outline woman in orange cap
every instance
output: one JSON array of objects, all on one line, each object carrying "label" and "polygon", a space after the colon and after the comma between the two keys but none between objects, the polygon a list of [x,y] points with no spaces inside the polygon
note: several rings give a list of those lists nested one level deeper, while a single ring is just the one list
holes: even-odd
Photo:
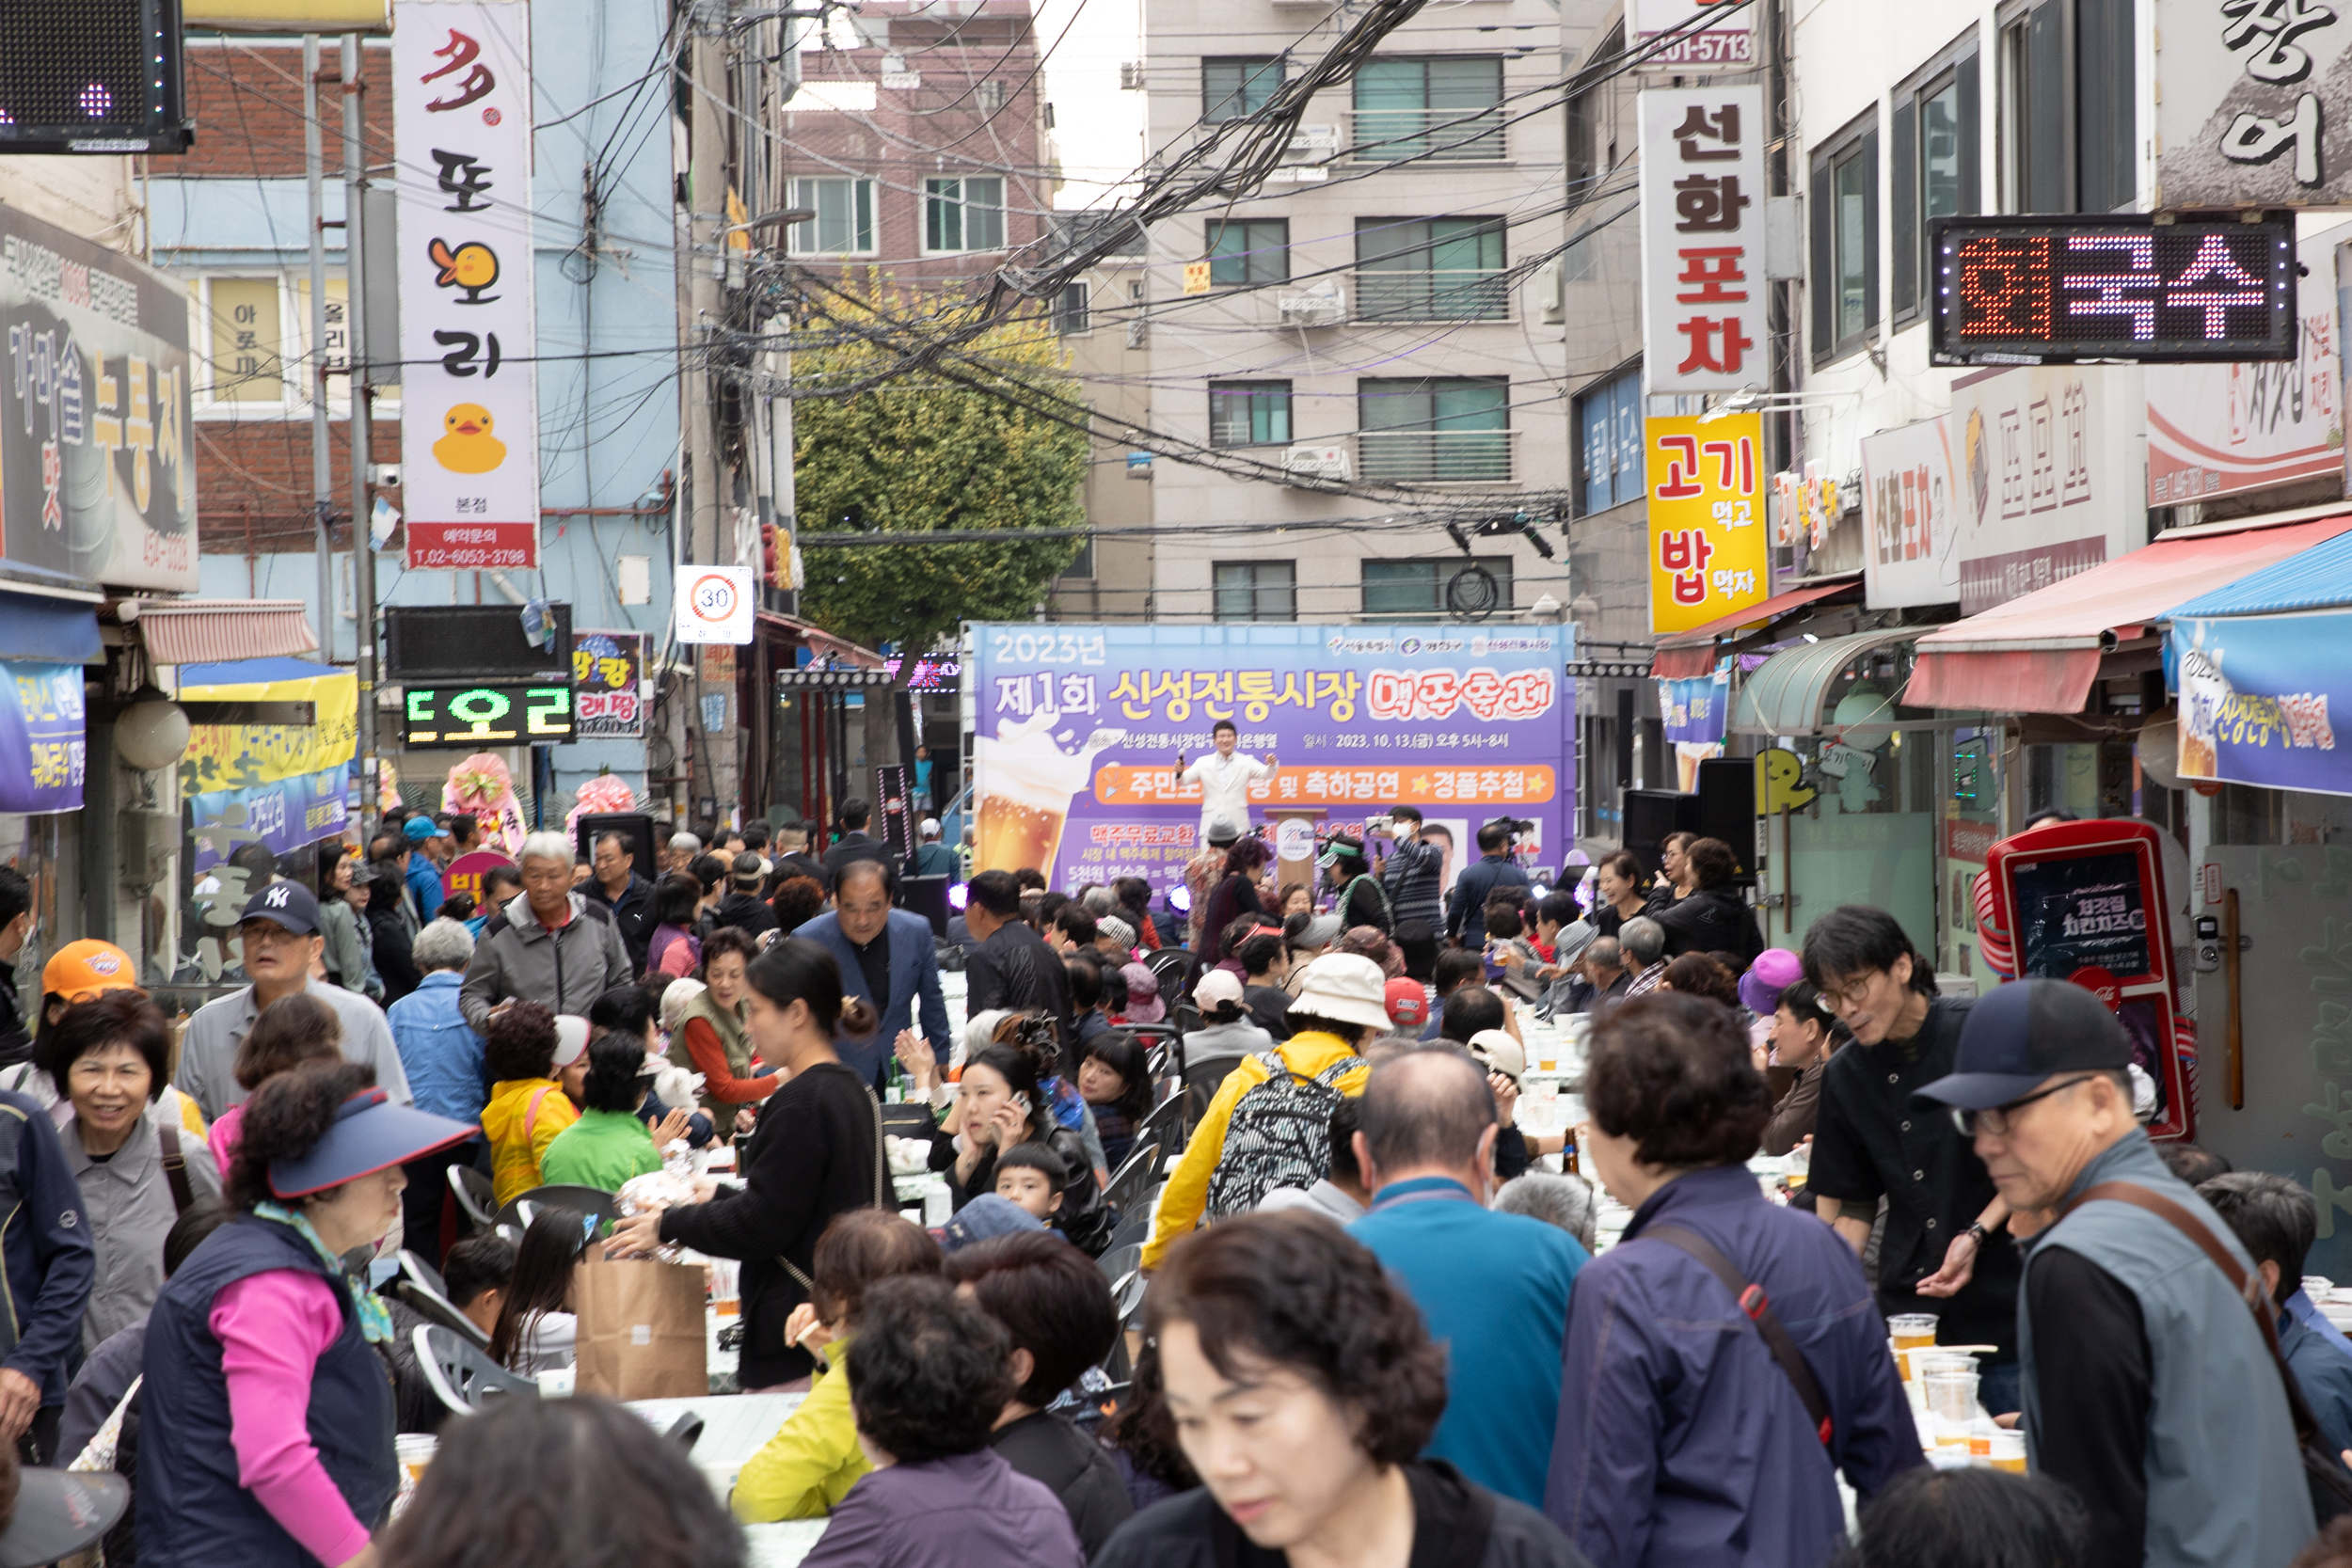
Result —
[{"label": "woman in orange cap", "polygon": [[[68,944],[52,956],[42,970],[42,996],[39,1030],[44,1036],[72,1006],[120,990],[146,994],[136,980],[136,963],[126,951],[103,941],[85,939]],[[28,1061],[0,1073],[0,1087],[25,1095],[48,1109],[54,1123],[61,1128],[75,1115],[71,1101],[62,1098],[48,1073]],[[194,1100],[168,1085],[149,1108],[149,1117],[158,1124],[174,1123],[200,1144],[207,1134],[206,1121]]]}]

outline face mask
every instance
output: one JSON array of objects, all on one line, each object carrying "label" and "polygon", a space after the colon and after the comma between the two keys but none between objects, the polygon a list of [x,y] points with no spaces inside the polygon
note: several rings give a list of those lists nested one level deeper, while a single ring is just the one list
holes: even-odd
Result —
[{"label": "face mask", "polygon": [[396,1215],[389,1231],[375,1243],[372,1252],[372,1261],[396,1261],[405,1241],[405,1225],[402,1217]]}]

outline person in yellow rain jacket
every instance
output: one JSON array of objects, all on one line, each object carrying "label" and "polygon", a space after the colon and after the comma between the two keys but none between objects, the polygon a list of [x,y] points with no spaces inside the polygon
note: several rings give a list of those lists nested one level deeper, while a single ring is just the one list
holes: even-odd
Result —
[{"label": "person in yellow rain jacket", "polygon": [[[1273,1049],[1290,1073],[1325,1085],[1349,1099],[1361,1095],[1371,1069],[1357,1056],[1361,1044],[1390,1027],[1386,1005],[1386,977],[1377,964],[1356,954],[1331,954],[1308,965],[1286,1017],[1295,1033]],[[1155,1270],[1169,1246],[1193,1230],[1210,1206],[1213,1185],[1226,1156],[1229,1131],[1242,1099],[1272,1077],[1271,1067],[1259,1055],[1245,1056],[1218,1088],[1162,1195],[1151,1237],[1141,1251],[1140,1265],[1145,1271]],[[1227,1181],[1240,1190],[1226,1195],[1235,1212],[1253,1208],[1263,1194],[1253,1173],[1232,1172]]]},{"label": "person in yellow rain jacket", "polygon": [[516,1001],[490,1018],[483,1061],[494,1085],[482,1115],[482,1127],[492,1148],[494,1194],[499,1206],[542,1184],[541,1161],[550,1142],[578,1119],[578,1109],[557,1074],[583,1065],[588,1030],[585,1020],[559,1019],[541,1004]]},{"label": "person in yellow rain jacket", "polygon": [[786,1323],[786,1340],[815,1350],[827,1366],[818,1373],[806,1398],[779,1430],[741,1468],[729,1500],[735,1517],[745,1523],[826,1517],[872,1465],[858,1442],[850,1392],[849,1356],[858,1311],[867,1290],[882,1279],[907,1275],[940,1275],[942,1255],[927,1230],[893,1211],[866,1209],[844,1212],[828,1225],[813,1251],[812,1301],[797,1307]]}]

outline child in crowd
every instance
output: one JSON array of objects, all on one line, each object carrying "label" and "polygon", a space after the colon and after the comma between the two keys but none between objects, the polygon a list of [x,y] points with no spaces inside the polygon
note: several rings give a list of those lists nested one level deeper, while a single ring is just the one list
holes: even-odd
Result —
[{"label": "child in crowd", "polygon": [[1000,1154],[996,1164],[994,1190],[998,1196],[1008,1199],[1050,1227],[1058,1228],[1057,1217],[1062,1202],[1061,1187],[1067,1179],[1067,1169],[1057,1152],[1041,1143],[1022,1143]]},{"label": "child in crowd", "polygon": [[517,1250],[512,1243],[494,1233],[485,1233],[456,1243],[443,1258],[443,1277],[448,1300],[487,1335],[493,1333],[510,1288]]}]

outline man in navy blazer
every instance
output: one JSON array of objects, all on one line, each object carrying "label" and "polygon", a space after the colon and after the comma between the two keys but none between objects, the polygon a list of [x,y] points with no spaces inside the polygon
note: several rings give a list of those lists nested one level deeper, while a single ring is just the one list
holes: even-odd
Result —
[{"label": "man in navy blazer", "polygon": [[951,1039],[930,924],[923,916],[892,908],[898,879],[896,866],[887,861],[856,860],[841,867],[835,886],[835,909],[803,924],[792,934],[820,942],[833,953],[840,969],[845,993],[865,996],[882,1020],[871,1035],[836,1042],[842,1062],[878,1087],[898,1033],[911,1027],[919,1000],[922,1034],[942,1064],[950,1059]]}]

